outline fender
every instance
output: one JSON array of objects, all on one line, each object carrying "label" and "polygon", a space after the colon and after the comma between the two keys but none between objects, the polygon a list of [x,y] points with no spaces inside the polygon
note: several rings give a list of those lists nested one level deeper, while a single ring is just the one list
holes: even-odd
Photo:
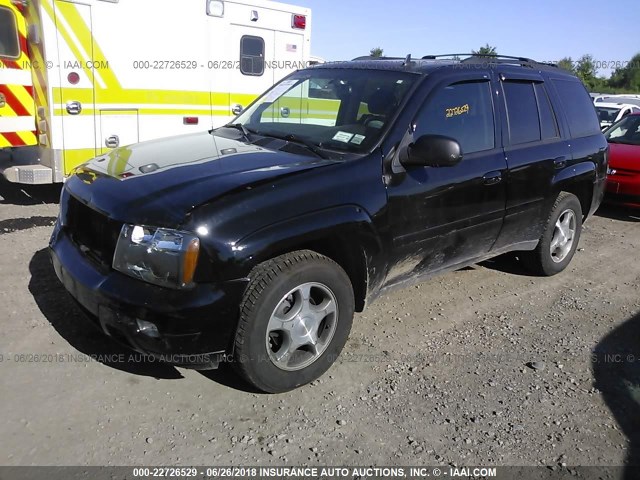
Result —
[{"label": "fender", "polygon": [[[558,172],[554,177],[552,183],[552,191],[557,194],[562,191],[567,191],[577,196],[581,203],[584,222],[596,210],[600,203],[602,195],[597,192],[603,191],[604,185],[604,180],[599,179],[596,164],[589,161],[585,161],[572,165]],[[551,206],[550,200],[548,205]]]},{"label": "fender", "polygon": [[556,191],[562,190],[565,185],[584,181],[588,181],[592,185],[596,179],[596,167],[594,163],[590,162],[581,162],[567,167],[557,173],[552,180],[552,185]]},{"label": "fender", "polygon": [[279,222],[256,231],[240,239],[234,247],[237,266],[245,275],[256,265],[279,254],[322,242],[340,244],[346,254],[354,255],[358,248],[364,251],[368,270],[375,265],[382,250],[381,240],[368,213],[362,207],[355,205],[344,205],[311,212]]}]

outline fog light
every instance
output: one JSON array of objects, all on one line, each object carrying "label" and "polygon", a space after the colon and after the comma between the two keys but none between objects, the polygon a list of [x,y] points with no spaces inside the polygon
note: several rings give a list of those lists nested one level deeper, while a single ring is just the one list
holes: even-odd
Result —
[{"label": "fog light", "polygon": [[159,338],[160,334],[155,324],[141,319],[136,319],[137,324],[138,328],[137,332],[145,335],[151,338]]}]

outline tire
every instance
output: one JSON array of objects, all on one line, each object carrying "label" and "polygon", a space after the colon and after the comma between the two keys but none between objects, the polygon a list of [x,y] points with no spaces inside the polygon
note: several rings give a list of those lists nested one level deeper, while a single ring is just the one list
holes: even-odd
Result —
[{"label": "tire", "polygon": [[337,358],[345,344],[352,325],[354,310],[354,293],[349,277],[339,265],[326,257],[307,249],[286,254],[267,261],[255,267],[250,276],[251,280],[243,299],[241,306],[239,323],[235,339],[235,359],[234,364],[241,375],[251,385],[264,392],[277,393],[288,391],[313,381],[325,373]]},{"label": "tire", "polygon": [[582,210],[580,202],[575,195],[562,191],[557,198],[552,208],[543,233],[535,250],[523,254],[522,259],[525,266],[533,273],[543,276],[552,276],[565,270],[571,261],[577,249],[582,229]]}]

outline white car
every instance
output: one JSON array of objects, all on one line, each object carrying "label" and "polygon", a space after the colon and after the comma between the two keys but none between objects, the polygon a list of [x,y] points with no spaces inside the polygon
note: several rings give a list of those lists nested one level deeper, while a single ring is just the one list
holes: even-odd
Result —
[{"label": "white car", "polygon": [[596,102],[595,105],[600,122],[600,127],[604,130],[608,128],[616,122],[620,120],[627,115],[634,113],[640,113],[640,106],[624,103]]}]

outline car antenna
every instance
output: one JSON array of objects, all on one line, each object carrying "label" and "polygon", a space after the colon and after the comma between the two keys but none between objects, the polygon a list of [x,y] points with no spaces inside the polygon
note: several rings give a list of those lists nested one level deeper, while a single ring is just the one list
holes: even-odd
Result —
[{"label": "car antenna", "polygon": [[409,53],[406,57],[403,63],[403,66],[407,66],[410,62],[411,64],[411,54]]}]

